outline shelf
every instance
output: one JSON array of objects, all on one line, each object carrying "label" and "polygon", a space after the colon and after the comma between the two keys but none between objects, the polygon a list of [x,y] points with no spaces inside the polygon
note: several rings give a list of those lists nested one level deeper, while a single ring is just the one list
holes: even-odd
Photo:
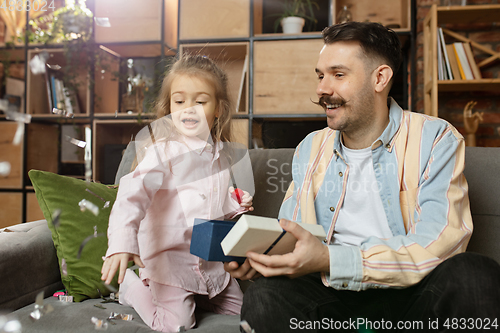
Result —
[{"label": "shelf", "polygon": [[[458,24],[452,28],[459,31],[463,28],[465,30],[471,30],[471,24],[480,24],[500,22],[500,5],[445,6],[440,7],[433,5],[425,18],[423,28],[424,34],[424,110],[426,114],[438,117],[438,96],[440,92],[500,91],[500,79],[453,80],[438,80],[438,60],[437,39],[438,27],[448,24]],[[463,42],[470,42],[473,48],[490,55],[490,57],[478,64],[479,68],[499,59],[500,54],[481,44],[476,42],[472,39],[455,32],[449,28],[443,28],[444,34],[456,40]],[[480,31],[488,29],[484,26],[479,26]],[[477,28],[473,31],[478,31]]]},{"label": "shelf", "polygon": [[248,68],[249,46],[248,42],[234,42],[232,43],[216,43],[194,44],[182,44],[179,49],[181,55],[186,53],[206,55],[216,63],[220,67],[224,70],[228,78],[228,89],[231,100],[234,104],[236,114],[248,113],[248,103],[247,99],[248,93]]},{"label": "shelf", "polygon": [[180,40],[200,39],[250,37],[250,0],[182,0],[180,8],[179,36]]},{"label": "shelf", "polygon": [[310,101],[316,99],[317,74],[313,71],[316,66],[318,54],[323,46],[323,39],[309,39],[305,40],[261,41],[254,42],[254,90],[253,94],[254,114],[290,114],[323,113],[323,109]]},{"label": "shelf", "polygon": [[14,145],[13,142],[18,126],[17,122],[7,121],[2,121],[0,124],[0,162],[9,162],[11,166],[10,173],[6,176],[0,176],[0,188],[17,189],[22,189],[22,174],[23,156],[22,149],[23,145],[22,140],[19,145]]},{"label": "shelf", "polygon": [[493,91],[497,92],[500,91],[500,79],[481,79],[479,80],[462,80],[458,81],[450,80],[445,81],[443,80],[438,81],[438,88],[440,92],[447,92],[454,91],[458,92],[469,91]]},{"label": "shelf", "polygon": [[[95,30],[95,40],[97,44],[116,43],[120,42],[122,43],[146,41],[161,41],[163,35],[165,43],[175,48],[177,44],[177,0],[148,0],[147,4],[139,1],[107,0],[95,0],[95,18],[108,18],[110,26],[108,27],[97,24],[98,20],[95,20],[94,28]],[[162,25],[162,15],[164,20]]]},{"label": "shelf", "polygon": [[0,220],[0,228],[2,228],[17,224],[22,222],[22,217],[19,213],[22,209],[23,193],[14,193],[0,192],[0,210],[2,218]]},{"label": "shelf", "polygon": [[440,24],[468,24],[479,23],[500,22],[500,5],[472,5],[470,6],[441,6],[437,7],[437,19]]},{"label": "shelf", "polygon": [[[53,116],[52,110],[49,109],[48,91],[46,74],[33,74],[31,70],[28,70],[27,75],[27,106],[26,113],[34,115]],[[78,73],[78,78],[74,80],[78,83],[78,89],[76,93],[80,112],[74,112],[75,116],[89,114],[89,103],[90,95],[88,89],[88,73],[83,70]],[[49,56],[47,63],[52,66],[66,66],[66,62],[63,49],[30,49],[28,52],[28,59],[33,59],[35,55],[37,55],[44,51],[48,52]],[[57,117],[61,116],[55,115]]]},{"label": "shelf", "polygon": [[332,6],[333,10],[332,17],[336,20],[337,15],[344,6],[348,7],[352,14],[352,20],[361,22],[366,21],[377,22],[390,27],[395,31],[411,31],[411,0],[387,0],[383,1],[363,0],[332,0]]},{"label": "shelf", "polygon": [[146,124],[143,122],[139,124],[136,120],[94,120],[93,141],[93,146],[92,148],[93,156],[92,160],[94,173],[94,180],[106,184],[113,184],[115,175],[122,156],[123,151],[129,143],[135,136]]}]

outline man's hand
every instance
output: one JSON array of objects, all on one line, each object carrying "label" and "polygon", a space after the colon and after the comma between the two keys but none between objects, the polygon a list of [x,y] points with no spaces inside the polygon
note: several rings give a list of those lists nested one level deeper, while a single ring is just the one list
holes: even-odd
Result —
[{"label": "man's hand", "polygon": [[294,222],[282,219],[279,223],[283,229],[293,234],[297,240],[294,251],[283,255],[270,255],[258,254],[254,252],[248,252],[247,255],[250,266],[265,277],[284,275],[294,278],[311,273],[318,272],[329,272],[329,254],[328,247],[307,231]]},{"label": "man's hand", "polygon": [[237,278],[241,280],[249,280],[254,279],[260,276],[261,275],[254,270],[250,265],[248,258],[241,266],[236,262],[235,261],[229,262],[224,263],[224,268],[233,278]]},{"label": "man's hand", "polygon": [[139,256],[131,253],[117,253],[105,259],[102,267],[101,272],[102,273],[101,280],[105,281],[106,284],[110,284],[118,268],[119,270],[118,284],[122,284],[123,280],[129,261],[133,260],[139,267],[144,268],[144,265],[141,260]]}]

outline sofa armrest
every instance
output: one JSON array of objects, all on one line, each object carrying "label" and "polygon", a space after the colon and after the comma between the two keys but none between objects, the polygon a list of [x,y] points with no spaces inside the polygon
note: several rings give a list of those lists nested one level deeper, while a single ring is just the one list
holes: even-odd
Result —
[{"label": "sofa armrest", "polygon": [[63,287],[61,280],[56,252],[46,220],[41,220],[32,222],[15,225],[0,230],[0,270],[1,274],[0,293],[0,310],[12,311],[34,302],[37,294],[43,290],[46,296]]}]

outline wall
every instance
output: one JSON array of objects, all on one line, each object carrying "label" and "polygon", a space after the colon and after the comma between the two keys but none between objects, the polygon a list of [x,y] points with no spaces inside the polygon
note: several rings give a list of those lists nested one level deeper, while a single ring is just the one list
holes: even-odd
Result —
[{"label": "wall", "polygon": [[[500,146],[500,92],[472,92],[468,93],[439,93],[439,116],[450,122],[464,135],[463,120],[463,109],[467,102],[473,100],[478,102],[473,111],[484,112],[484,121],[480,126],[477,133],[477,146]],[[429,10],[434,3],[440,5],[441,0],[416,0],[417,43],[417,83],[415,101],[416,111],[420,112],[424,112],[423,89],[423,70],[424,66],[423,57],[423,21]],[[448,28],[461,33],[482,44],[487,45],[497,52],[500,52],[500,25],[498,24],[454,25],[449,25]],[[500,60],[496,60],[493,64],[481,69],[483,78],[500,78]],[[492,4],[500,4],[500,0],[467,0],[467,5]],[[484,59],[484,54],[475,53],[478,60]]]}]

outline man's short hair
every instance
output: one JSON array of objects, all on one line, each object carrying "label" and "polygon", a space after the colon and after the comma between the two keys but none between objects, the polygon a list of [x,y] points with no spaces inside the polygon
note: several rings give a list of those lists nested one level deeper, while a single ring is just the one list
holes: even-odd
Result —
[{"label": "man's short hair", "polygon": [[325,45],[340,41],[354,41],[359,43],[364,53],[369,59],[375,57],[386,62],[386,63],[393,70],[394,76],[397,72],[402,62],[401,44],[398,35],[392,30],[378,23],[370,22],[347,22],[339,24],[333,25],[324,29],[322,33]]}]

